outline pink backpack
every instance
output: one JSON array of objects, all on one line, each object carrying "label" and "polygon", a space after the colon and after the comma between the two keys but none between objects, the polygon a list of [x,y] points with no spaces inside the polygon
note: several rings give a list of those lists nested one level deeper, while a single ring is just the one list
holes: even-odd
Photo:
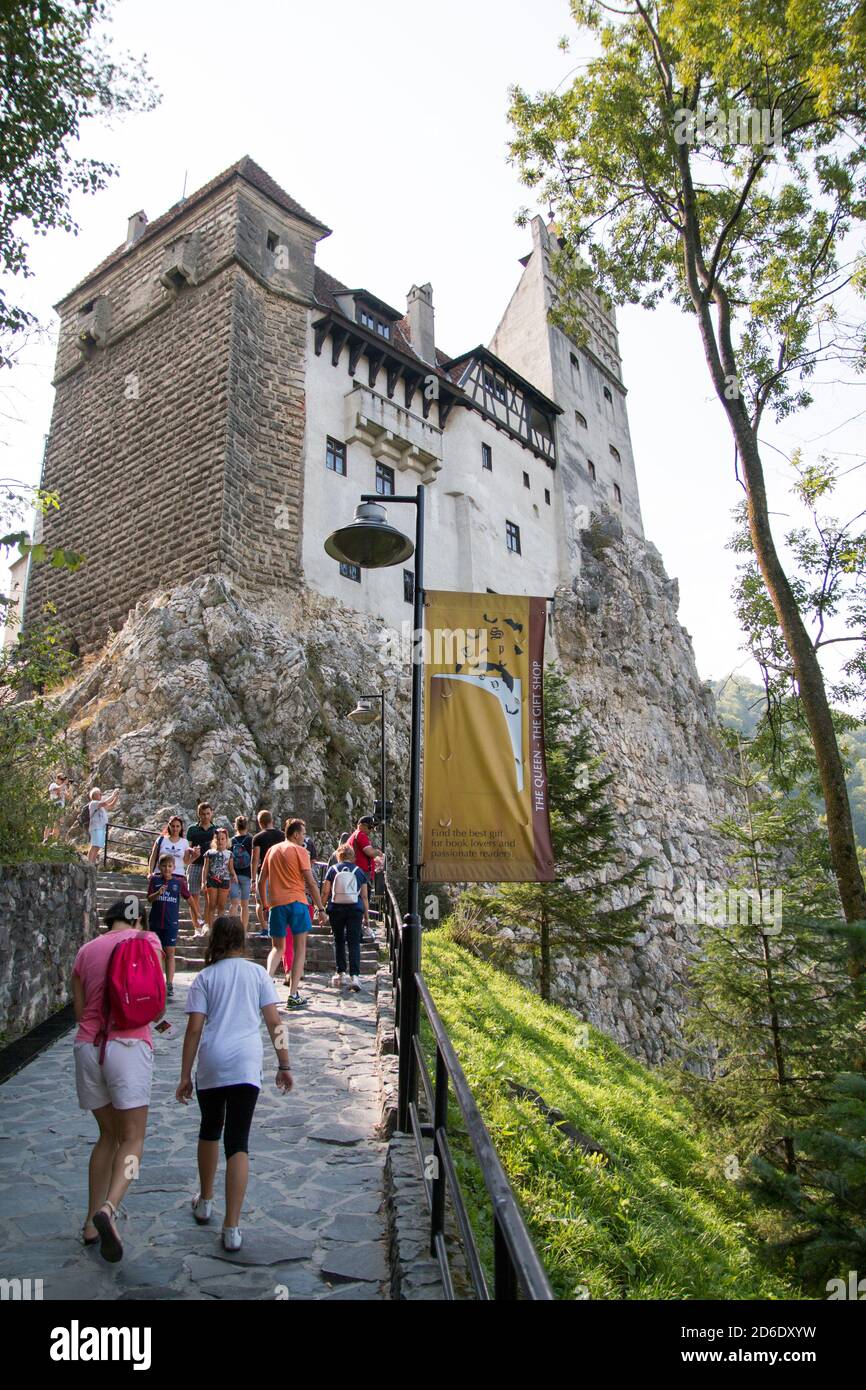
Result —
[{"label": "pink backpack", "polygon": [[99,1063],[103,1064],[110,1025],[119,1031],[141,1027],[157,1019],[164,1010],[166,1001],[165,977],[158,957],[150,941],[141,934],[123,939],[113,950],[109,959],[104,990],[103,1022],[94,1044],[100,1046]]}]

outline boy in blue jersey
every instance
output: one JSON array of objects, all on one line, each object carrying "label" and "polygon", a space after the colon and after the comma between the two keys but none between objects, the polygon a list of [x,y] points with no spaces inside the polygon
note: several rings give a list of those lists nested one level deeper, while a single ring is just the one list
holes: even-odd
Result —
[{"label": "boy in blue jersey", "polygon": [[160,940],[164,953],[167,990],[167,998],[173,997],[173,981],[175,969],[175,949],[178,936],[180,898],[189,899],[191,895],[186,880],[174,874],[174,857],[165,853],[158,860],[158,872],[148,879],[147,901],[151,908],[150,928]]}]

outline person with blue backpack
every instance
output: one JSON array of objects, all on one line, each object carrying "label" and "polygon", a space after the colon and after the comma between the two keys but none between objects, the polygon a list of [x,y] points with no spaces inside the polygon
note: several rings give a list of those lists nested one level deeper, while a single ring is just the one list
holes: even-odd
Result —
[{"label": "person with blue backpack", "polygon": [[251,870],[253,846],[252,836],[247,833],[248,822],[245,816],[237,816],[234,822],[235,832],[230,845],[236,877],[230,888],[230,915],[236,915],[239,910],[245,934],[248,929],[249,904],[251,888]]}]

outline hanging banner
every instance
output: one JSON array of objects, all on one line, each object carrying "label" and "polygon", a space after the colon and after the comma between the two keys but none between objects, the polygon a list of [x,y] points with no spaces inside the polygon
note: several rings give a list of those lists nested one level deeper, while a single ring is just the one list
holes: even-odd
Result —
[{"label": "hanging banner", "polygon": [[423,651],[415,653],[425,662],[423,774],[422,880],[436,883],[550,881],[555,877],[550,832],[543,717],[543,664],[547,601],[542,598],[426,591]]}]

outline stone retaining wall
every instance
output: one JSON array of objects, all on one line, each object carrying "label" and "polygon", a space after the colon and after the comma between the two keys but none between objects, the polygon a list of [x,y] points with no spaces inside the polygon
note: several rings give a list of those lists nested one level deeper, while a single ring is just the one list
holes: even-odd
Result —
[{"label": "stone retaining wall", "polygon": [[80,864],[31,863],[0,868],[0,1044],[11,1043],[70,1002],[70,970],[79,947],[97,933],[95,868]]}]

